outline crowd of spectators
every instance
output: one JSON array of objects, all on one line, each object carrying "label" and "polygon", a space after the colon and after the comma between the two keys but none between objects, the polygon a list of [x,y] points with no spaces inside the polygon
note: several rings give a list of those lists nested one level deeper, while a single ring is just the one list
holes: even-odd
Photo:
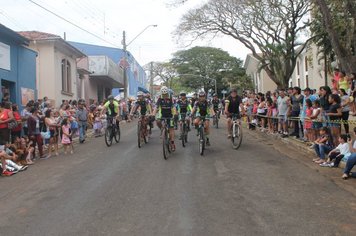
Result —
[{"label": "crowd of spectators", "polygon": [[356,163],[356,145],[352,138],[356,133],[350,135],[350,125],[353,124],[349,117],[356,116],[356,73],[352,73],[348,75],[344,72],[336,69],[332,81],[332,87],[326,86],[319,87],[319,90],[307,88],[303,90],[298,87],[291,87],[287,89],[280,89],[273,92],[267,92],[266,94],[250,92],[244,94],[244,102],[247,112],[250,126],[253,130],[256,127],[262,131],[270,134],[281,135],[283,138],[288,137],[294,137],[310,144],[310,148],[314,148],[317,156],[313,161],[323,167],[338,167],[341,160],[346,161],[346,166],[343,177],[345,179],[351,176],[356,177],[356,173],[352,174],[351,170]]},{"label": "crowd of spectators", "polygon": [[[10,103],[8,94],[4,94],[3,98],[0,104],[0,156],[1,160],[0,169],[2,176],[10,176],[20,171],[26,170],[28,166],[33,164],[40,159],[47,159],[53,156],[59,156],[59,145],[63,145],[64,155],[74,152],[73,143],[73,138],[78,137],[80,143],[85,143],[86,131],[88,127],[93,128],[96,136],[100,136],[107,120],[100,115],[104,102],[101,103],[92,101],[87,105],[84,100],[72,101],[63,100],[59,108],[55,108],[48,99],[47,97],[35,101],[31,100],[27,104],[20,112],[18,105]],[[131,102],[120,101],[122,119],[127,119],[127,111]]]}]

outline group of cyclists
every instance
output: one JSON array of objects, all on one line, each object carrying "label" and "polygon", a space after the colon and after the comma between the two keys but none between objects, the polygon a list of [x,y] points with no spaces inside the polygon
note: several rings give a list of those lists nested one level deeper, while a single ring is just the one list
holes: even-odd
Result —
[{"label": "group of cyclists", "polygon": [[[137,112],[139,112],[140,116],[145,122],[145,126],[153,128],[153,121],[156,120],[156,124],[160,130],[162,127],[162,119],[167,120],[166,124],[169,130],[169,138],[172,152],[176,150],[175,141],[175,127],[179,126],[180,132],[182,128],[182,123],[185,119],[188,125],[188,132],[192,123],[197,129],[201,121],[204,121],[205,137],[206,146],[210,146],[210,141],[209,137],[210,131],[210,123],[209,118],[216,116],[220,117],[220,115],[222,108],[227,118],[228,132],[228,138],[231,138],[231,121],[232,115],[236,115],[240,116],[244,111],[241,97],[237,95],[237,89],[231,89],[230,97],[229,95],[226,100],[220,100],[216,94],[213,94],[212,99],[208,100],[207,95],[204,91],[200,91],[197,95],[196,92],[191,99],[188,99],[186,92],[180,92],[178,99],[174,99],[168,88],[164,85],[160,90],[160,95],[155,103],[151,99],[150,94],[146,95],[142,92],[138,92],[136,101],[133,105],[129,114],[129,121],[131,121],[133,116]],[[120,114],[120,108],[119,103],[115,100],[113,96],[109,96],[108,101],[104,104],[104,108],[101,114],[107,114],[107,118],[111,120]]]}]

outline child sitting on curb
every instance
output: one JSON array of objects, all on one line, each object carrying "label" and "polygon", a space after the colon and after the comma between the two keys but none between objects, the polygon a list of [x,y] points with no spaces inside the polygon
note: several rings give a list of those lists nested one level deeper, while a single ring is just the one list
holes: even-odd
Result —
[{"label": "child sitting on curb", "polygon": [[[334,149],[330,151],[328,160],[325,162],[320,164],[320,166],[325,167],[338,167],[340,162],[343,159],[341,158],[347,157],[351,155],[349,147],[349,144],[347,143],[348,139],[348,135],[344,134],[341,134],[338,140],[339,141],[339,145]],[[332,161],[335,159],[335,160],[333,163]]]},{"label": "child sitting on curb", "polygon": [[332,144],[333,144],[331,136],[329,133],[329,129],[326,127],[322,127],[319,132],[320,133],[320,137],[314,141],[314,143],[313,147],[318,157],[313,159],[313,162],[320,164],[324,162],[325,160],[325,155],[329,153],[332,149],[333,148]]}]

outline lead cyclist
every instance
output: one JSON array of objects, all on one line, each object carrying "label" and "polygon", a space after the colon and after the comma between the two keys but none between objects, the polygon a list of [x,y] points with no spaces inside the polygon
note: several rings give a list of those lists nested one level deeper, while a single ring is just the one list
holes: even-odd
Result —
[{"label": "lead cyclist", "polygon": [[231,138],[232,130],[232,115],[236,114],[240,120],[240,113],[244,114],[244,109],[241,97],[237,95],[237,89],[233,88],[231,91],[230,95],[225,101],[225,109],[224,109],[227,120],[228,137],[229,139]]}]

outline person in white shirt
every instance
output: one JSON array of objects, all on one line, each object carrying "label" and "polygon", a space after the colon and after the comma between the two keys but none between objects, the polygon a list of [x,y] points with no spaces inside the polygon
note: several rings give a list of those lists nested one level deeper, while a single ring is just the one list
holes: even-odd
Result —
[{"label": "person in white shirt", "polygon": [[[328,160],[325,162],[320,164],[320,166],[325,167],[338,167],[340,162],[344,157],[346,158],[351,155],[351,154],[348,142],[347,141],[349,136],[345,134],[341,134],[339,138],[339,144],[335,149],[331,150],[328,156]],[[332,161],[335,159],[335,160],[333,163]]]}]

